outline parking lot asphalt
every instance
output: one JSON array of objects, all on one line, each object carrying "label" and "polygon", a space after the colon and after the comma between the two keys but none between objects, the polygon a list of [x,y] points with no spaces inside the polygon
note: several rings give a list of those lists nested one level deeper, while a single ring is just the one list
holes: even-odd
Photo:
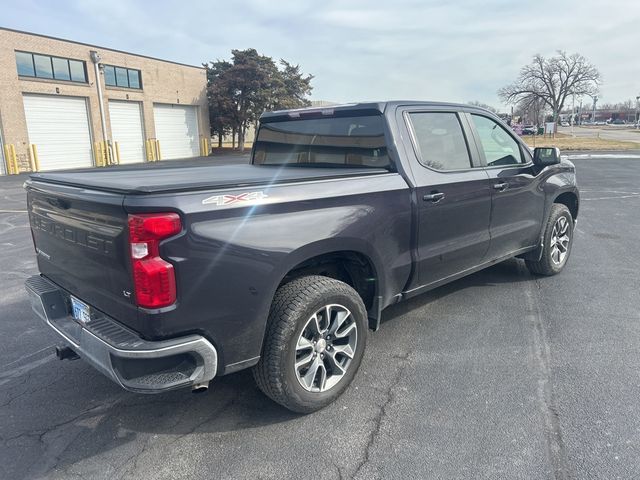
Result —
[{"label": "parking lot asphalt", "polygon": [[629,142],[636,142],[640,145],[640,131],[629,126],[608,126],[604,127],[590,126],[574,126],[573,129],[570,127],[559,127],[558,132],[568,135],[573,135],[580,138],[601,138],[611,140]]},{"label": "parking lot asphalt", "polygon": [[105,478],[165,479],[188,478],[359,478],[585,479],[640,478],[640,253],[640,159],[600,158],[596,155],[576,161],[583,196],[571,259],[561,275],[545,278],[531,277],[520,260],[510,260],[385,310],[381,330],[370,335],[362,366],[353,384],[336,403],[313,415],[301,416],[289,412],[261,395],[247,371],[216,379],[207,393],[196,395],[187,390],[152,396],[127,393],[82,361],[60,361],[52,355],[57,339],[31,312],[22,283],[37,270],[25,212],[24,178],[0,177],[0,277],[3,283],[0,304],[0,478]]}]

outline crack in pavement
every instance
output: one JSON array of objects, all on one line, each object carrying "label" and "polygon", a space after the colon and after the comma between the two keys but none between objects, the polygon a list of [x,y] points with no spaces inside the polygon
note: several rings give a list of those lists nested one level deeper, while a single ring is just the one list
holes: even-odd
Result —
[{"label": "crack in pavement", "polygon": [[[538,376],[536,394],[539,405],[544,421],[544,434],[547,450],[548,459],[553,470],[553,479],[558,480],[566,480],[572,477],[569,472],[569,464],[563,439],[559,415],[555,402],[553,388],[550,380],[551,372],[551,355],[547,332],[543,320],[540,307],[541,284],[537,278],[532,277],[532,281],[523,281],[527,314],[526,317],[533,328],[533,335],[532,350],[536,372]],[[518,273],[523,276],[530,276],[523,265],[518,264]]]},{"label": "crack in pavement", "polygon": [[363,457],[356,466],[356,469],[352,477],[356,479],[362,470],[371,460],[371,450],[379,436],[383,420],[388,414],[388,409],[395,398],[395,389],[400,383],[408,365],[408,360],[411,352],[404,352],[406,353],[393,355],[393,358],[401,360],[395,375],[388,387],[385,391],[386,397],[373,419],[373,427],[369,433],[366,446],[365,447]]},{"label": "crack in pavement", "polygon": [[[240,397],[240,391],[234,391],[229,400],[222,404],[217,408],[212,411],[204,418],[192,425],[188,430],[174,438],[163,442],[162,439],[152,444],[153,436],[150,434],[144,439],[142,448],[132,455],[126,458],[115,470],[120,472],[117,478],[121,480],[125,478],[137,478],[136,473],[139,467],[139,462],[144,454],[151,448],[158,446],[164,452],[170,447],[192,434],[205,425],[217,418],[229,408],[237,403]],[[174,428],[184,420],[184,417],[189,417],[191,411],[185,410],[177,416],[173,426]],[[124,407],[138,406],[143,405],[139,403],[127,405]],[[173,403],[180,404],[184,404],[183,401]],[[168,402],[156,402],[165,405]]]}]

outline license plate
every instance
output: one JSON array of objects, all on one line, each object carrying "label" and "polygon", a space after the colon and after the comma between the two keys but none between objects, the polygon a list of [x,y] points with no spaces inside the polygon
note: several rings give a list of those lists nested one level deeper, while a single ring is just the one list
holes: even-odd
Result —
[{"label": "license plate", "polygon": [[88,323],[90,320],[90,309],[88,305],[83,302],[72,296],[71,297],[72,311],[72,315],[74,319],[84,324]]}]

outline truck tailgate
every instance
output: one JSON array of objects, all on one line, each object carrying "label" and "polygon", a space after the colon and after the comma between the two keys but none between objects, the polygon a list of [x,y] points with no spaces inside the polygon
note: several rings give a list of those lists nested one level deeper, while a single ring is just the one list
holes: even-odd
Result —
[{"label": "truck tailgate", "polygon": [[122,206],[123,194],[92,190],[31,180],[26,183],[29,219],[36,249],[39,269],[43,275],[92,307],[105,312],[126,324],[135,325],[137,317],[137,308],[134,302],[133,285],[127,239],[127,215]]}]

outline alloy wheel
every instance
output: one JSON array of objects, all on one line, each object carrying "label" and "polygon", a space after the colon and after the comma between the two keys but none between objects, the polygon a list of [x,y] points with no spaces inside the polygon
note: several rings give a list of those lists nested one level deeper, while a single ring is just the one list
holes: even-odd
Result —
[{"label": "alloy wheel", "polygon": [[560,216],[554,224],[551,236],[551,260],[556,265],[562,265],[565,260],[568,253],[571,237],[570,239],[569,222],[565,216]]},{"label": "alloy wheel", "polygon": [[294,369],[299,383],[306,390],[312,392],[324,392],[335,386],[346,374],[353,358],[357,347],[357,325],[354,317],[346,307],[338,304],[331,304],[322,307],[309,318],[297,340]]}]

